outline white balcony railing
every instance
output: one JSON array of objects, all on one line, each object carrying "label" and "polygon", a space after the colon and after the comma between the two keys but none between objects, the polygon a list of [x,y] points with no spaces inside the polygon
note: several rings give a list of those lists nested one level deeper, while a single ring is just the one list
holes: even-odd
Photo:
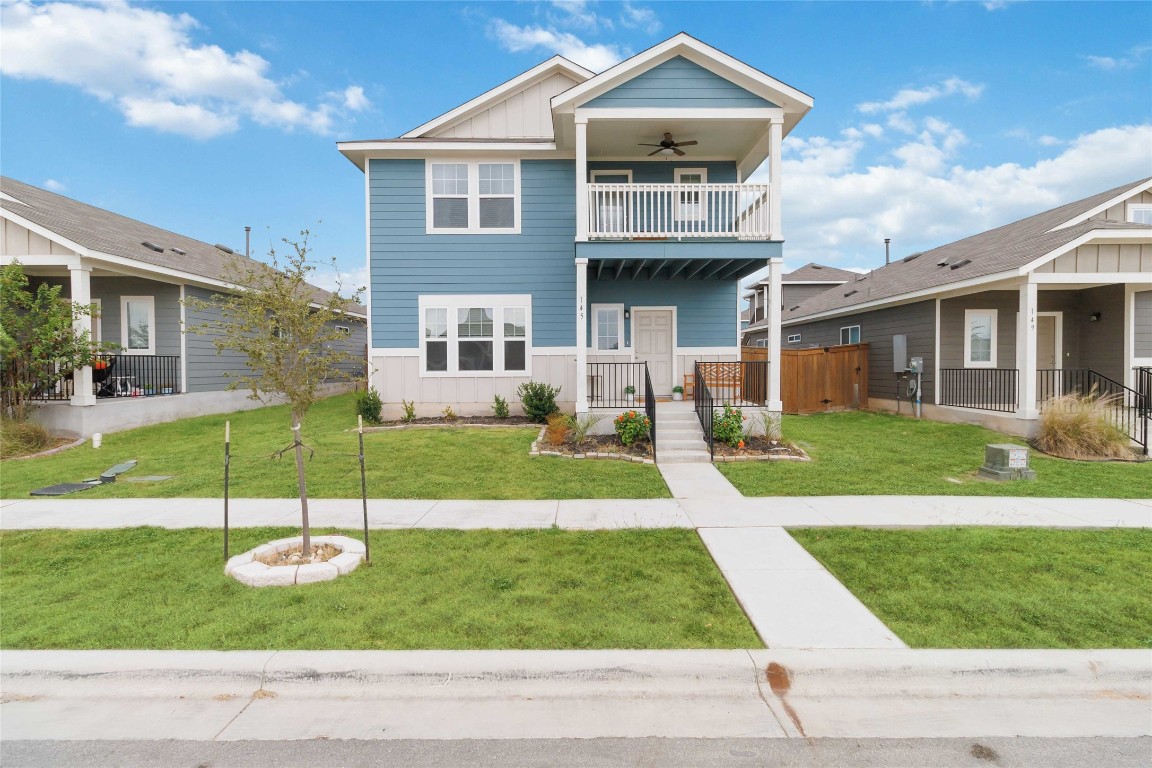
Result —
[{"label": "white balcony railing", "polygon": [[589,184],[588,237],[598,239],[664,238],[732,238],[745,240],[772,239],[769,184],[716,183],[712,184],[625,184]]}]

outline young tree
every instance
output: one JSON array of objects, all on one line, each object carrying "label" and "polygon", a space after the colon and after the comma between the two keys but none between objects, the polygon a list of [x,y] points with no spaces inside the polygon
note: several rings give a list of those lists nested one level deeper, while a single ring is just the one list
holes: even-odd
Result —
[{"label": "young tree", "polygon": [[298,241],[282,240],[291,249],[282,257],[271,248],[268,263],[236,257],[223,278],[238,288],[234,293],[214,296],[212,302],[188,298],[185,305],[199,309],[219,309],[221,318],[195,327],[196,332],[211,334],[218,354],[227,349],[245,355],[251,373],[238,376],[229,385],[230,389],[248,388],[250,398],[268,403],[278,398],[289,403],[301,509],[304,553],[310,550],[310,528],[301,426],[307,411],[317,401],[320,386],[329,378],[356,378],[360,375],[339,367],[345,363],[362,363],[359,356],[345,348],[346,334],[335,326],[359,320],[348,315],[360,293],[350,298],[317,290],[307,280],[316,267],[308,259],[310,231],[303,230]]},{"label": "young tree", "polygon": [[60,297],[62,286],[42,283],[33,291],[20,263],[15,261],[0,268],[0,399],[0,412],[22,424],[35,407],[31,399],[38,393],[53,389],[62,380],[72,375],[74,370],[92,364],[94,351],[87,330],[77,331],[75,321],[92,313],[92,306],[74,303]]}]

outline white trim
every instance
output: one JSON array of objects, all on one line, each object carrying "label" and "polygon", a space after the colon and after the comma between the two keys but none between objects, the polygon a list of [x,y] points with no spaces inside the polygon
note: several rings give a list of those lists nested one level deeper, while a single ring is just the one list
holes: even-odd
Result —
[{"label": "white trim", "polygon": [[671,343],[671,385],[675,386],[680,379],[679,362],[680,353],[678,346],[678,310],[676,306],[645,306],[633,305],[629,308],[630,314],[629,336],[631,342],[630,347],[632,351],[632,360],[636,361],[636,337],[635,328],[637,311],[671,311],[672,328]]},{"label": "white trim", "polygon": [[[691,188],[678,190],[674,193],[678,199],[673,201],[673,220],[679,222],[701,222],[708,219],[704,201],[697,190],[697,198],[695,215],[688,217],[683,216],[684,194],[693,192]],[[674,168],[674,183],[688,187],[692,186],[682,181],[682,175],[699,175],[701,179],[699,184],[704,185],[708,184],[707,175],[707,168],[700,167],[696,168]]]},{"label": "white trim", "polygon": [[[532,343],[532,298],[530,294],[423,294],[418,297],[418,337],[419,377],[424,378],[436,378],[477,377],[487,378],[512,376],[531,377],[534,349]],[[458,323],[454,310],[474,307],[491,308],[493,312],[493,334],[491,338],[492,346],[493,370],[459,370]],[[426,371],[425,321],[427,309],[445,309],[448,335],[443,339],[447,343],[448,371]],[[525,310],[525,370],[509,371],[504,369],[504,311],[511,308]]]},{"label": "white trim", "polygon": [[709,107],[699,108],[622,107],[618,108],[585,108],[581,107],[574,110],[576,117],[591,120],[607,121],[620,120],[722,120],[728,122],[738,121],[759,122],[782,118],[785,110],[768,107],[720,108]]},{"label": "white trim", "polygon": [[1049,230],[1054,231],[1070,227],[1088,220],[1094,216],[1122,202],[1135,194],[1152,189],[1152,179],[1140,183],[1131,188],[1085,212]]},{"label": "white trim", "polygon": [[422,355],[419,347],[409,348],[369,348],[368,353],[369,357],[411,357],[418,358]]},{"label": "white trim", "polygon": [[187,326],[186,307],[185,303],[186,299],[185,284],[180,284],[180,316],[179,320],[180,328],[180,344],[181,366],[180,393],[187,393],[188,389],[188,366],[187,343]]},{"label": "white trim", "polygon": [[[157,332],[156,323],[155,296],[134,296],[122,295],[120,299],[121,317],[121,344],[123,348],[120,354],[133,355],[156,355]],[[138,303],[147,307],[148,317],[148,335],[149,347],[142,349],[132,349],[129,345],[128,303]]]},{"label": "white trim", "polygon": [[[963,368],[997,368],[998,354],[997,344],[998,322],[998,309],[965,309],[963,331],[964,335]],[[971,324],[969,319],[971,315],[990,315],[990,323],[991,340],[990,349],[990,359],[986,361],[972,361],[971,356],[971,336],[970,332]]]},{"label": "white trim", "polygon": [[[941,371],[942,366],[941,359],[941,307],[942,299],[938,296],[935,300],[934,335],[934,364],[933,393],[932,405],[939,405],[939,398]],[[921,399],[923,402],[923,392],[921,389]]]},{"label": "white trim", "polygon": [[[859,323],[845,326],[841,326],[839,330],[839,344],[843,345],[858,344],[862,336],[861,325]],[[856,330],[857,341],[851,341],[852,329]],[[848,331],[848,341],[844,341],[844,331]]]},{"label": "white trim", "polygon": [[[1063,339],[1063,311],[1037,311],[1037,318],[1048,316],[1055,317],[1055,347],[1056,369],[1062,369],[1064,356]],[[1037,355],[1037,365],[1039,370],[1039,359]]]},{"label": "white trim", "polygon": [[1097,239],[1102,244],[1122,243],[1132,240],[1152,240],[1152,229],[1132,229],[1097,229],[1091,230],[1022,266],[1007,273],[1022,276],[1031,272],[1064,254]]},{"label": "white trim", "polygon": [[103,341],[102,326],[102,298],[95,297],[90,299],[90,303],[93,307],[93,311],[90,318],[90,340],[95,343],[99,344]]},{"label": "white trim", "polygon": [[1030,277],[1031,281],[1040,284],[1112,284],[1133,282],[1140,283],[1152,287],[1152,274],[1136,272],[1125,272],[1107,273],[1093,272],[1091,273],[1033,273]]},{"label": "white trim", "polygon": [[1131,223],[1152,224],[1152,221],[1148,222],[1137,222],[1133,217],[1133,213],[1137,211],[1147,211],[1152,213],[1152,203],[1131,203],[1131,202],[1126,205],[1125,216],[1125,221]]},{"label": "white trim", "polygon": [[740,355],[740,345],[733,346],[721,345],[712,347],[708,346],[698,347],[675,347],[676,354],[686,356],[715,355]]},{"label": "white trim", "polygon": [[786,343],[790,344],[801,343],[802,341],[802,333],[798,333],[794,334],[789,334],[786,339]]},{"label": "white trim", "polygon": [[[482,235],[521,234],[521,218],[522,182],[520,158],[511,158],[501,161],[496,158],[481,159],[475,158],[436,158],[430,157],[425,159],[425,181],[426,235]],[[467,186],[468,228],[435,228],[434,223],[434,200],[432,170],[434,165],[466,165]],[[513,169],[514,194],[510,197],[514,200],[514,226],[510,228],[484,228],[480,226],[479,204],[481,197],[507,198],[509,195],[481,195],[479,188],[479,165],[511,165]]]},{"label": "white trim", "polygon": [[367,281],[365,296],[365,305],[367,310],[366,327],[366,346],[371,349],[373,332],[372,315],[372,296],[373,292],[372,263],[371,255],[372,251],[372,199],[370,179],[370,164],[366,162],[364,169],[364,187],[365,193],[364,197],[365,213],[365,262]]},{"label": "white trim", "polygon": [[[599,303],[589,305],[592,330],[590,341],[589,350],[598,353],[621,354],[626,352],[624,333],[624,311],[625,307],[624,303],[616,304]],[[617,314],[617,321],[618,345],[616,349],[607,348],[603,349],[599,347],[599,320],[598,313],[602,310],[610,311],[615,310]]]},{"label": "white trim", "polygon": [[[632,169],[609,170],[603,169],[589,169],[589,177],[590,183],[597,183],[597,175],[627,175],[627,183],[632,183],[633,177],[633,173]],[[598,182],[601,183],[612,183],[610,182]]]}]

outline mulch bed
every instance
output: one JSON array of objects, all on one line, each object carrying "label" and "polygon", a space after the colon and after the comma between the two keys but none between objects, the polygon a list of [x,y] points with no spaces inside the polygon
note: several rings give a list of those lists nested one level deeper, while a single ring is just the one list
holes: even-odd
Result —
[{"label": "mulch bed", "polygon": [[539,450],[558,452],[566,456],[585,455],[592,453],[617,455],[644,458],[652,458],[651,444],[646,440],[637,441],[630,446],[624,446],[616,435],[589,435],[578,445],[568,442],[556,445],[541,439],[538,444]]},{"label": "mulch bed", "polygon": [[762,436],[745,437],[745,444],[743,448],[736,448],[718,441],[714,443],[714,453],[717,459],[733,460],[779,459],[790,460],[809,460],[808,455],[802,449],[787,443],[770,440]]},{"label": "mulch bed", "polygon": [[381,422],[378,426],[373,424],[373,428],[411,426],[460,426],[477,425],[500,426],[530,426],[536,424],[527,417],[522,415],[499,418],[492,416],[461,416],[449,422],[442,417],[426,417],[416,418],[410,421],[397,420]]}]

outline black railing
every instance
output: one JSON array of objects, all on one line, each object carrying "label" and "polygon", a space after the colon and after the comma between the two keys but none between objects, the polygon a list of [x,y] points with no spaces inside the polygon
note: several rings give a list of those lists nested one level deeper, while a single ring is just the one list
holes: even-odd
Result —
[{"label": "black railing", "polygon": [[1097,397],[1109,401],[1107,410],[1111,423],[1147,450],[1148,446],[1148,396],[1140,390],[1140,380],[1135,381],[1138,389],[1132,389],[1091,369],[1071,368],[1067,369],[1042,369],[1037,371],[1038,406],[1042,411],[1051,400],[1067,395]]},{"label": "black railing", "polygon": [[98,398],[161,395],[174,394],[180,392],[180,357],[175,355],[100,355],[93,365],[93,378],[95,393]]},{"label": "black railing", "polygon": [[656,399],[652,385],[649,371],[646,362],[644,364],[644,402],[645,412],[649,422],[649,437],[653,461],[656,461]]},{"label": "black railing", "polygon": [[713,431],[714,409],[714,401],[699,361],[694,365],[693,395],[694,399],[694,407],[702,428],[709,450],[710,460],[714,459],[714,440]]},{"label": "black railing", "polygon": [[1018,369],[988,369],[978,368],[948,369],[940,369],[940,388],[938,405],[1006,412],[1016,412],[1018,405]]},{"label": "black railing", "polygon": [[1143,397],[1144,407],[1143,415],[1147,417],[1152,409],[1152,367],[1148,367],[1140,366],[1133,369],[1134,374],[1133,381],[1135,390]]},{"label": "black railing", "polygon": [[591,362],[587,364],[588,388],[588,403],[590,407],[607,408],[633,408],[642,397],[646,402],[654,400],[646,387],[647,367],[646,363],[617,363]]}]

